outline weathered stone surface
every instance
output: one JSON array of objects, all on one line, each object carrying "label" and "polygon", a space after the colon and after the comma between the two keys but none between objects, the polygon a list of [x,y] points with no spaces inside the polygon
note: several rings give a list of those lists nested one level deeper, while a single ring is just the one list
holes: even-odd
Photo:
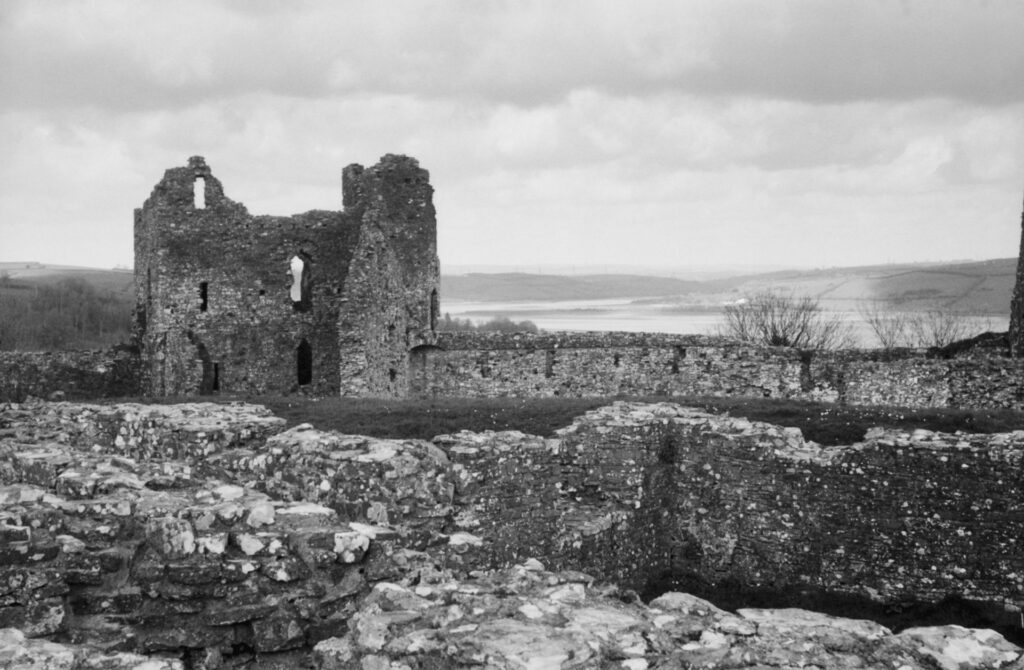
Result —
[{"label": "weathered stone surface", "polygon": [[[172,459],[201,459],[230,448],[256,441],[283,430],[285,422],[261,406],[242,403],[221,404],[201,403],[170,405],[143,405],[135,403],[101,405],[35,402],[3,406],[4,422],[10,426],[3,440],[13,448],[20,444],[29,446],[18,451],[38,455],[32,458],[12,457],[11,461],[18,472],[26,472],[18,479],[30,484],[41,478],[39,486],[52,487],[57,469],[67,479],[92,479],[99,492],[112,491],[121,488],[141,488],[137,470],[142,469],[152,478],[158,476],[153,461]],[[67,467],[70,463],[59,459],[75,458],[76,454],[64,454],[59,457],[51,452],[65,450],[67,445],[71,445],[92,456],[108,454],[112,457],[103,463],[99,472],[93,472],[100,464],[96,462],[82,473]],[[171,463],[163,466],[160,480],[172,485],[176,478],[189,477],[188,471]],[[27,463],[36,463],[35,472],[51,472],[46,476],[26,473]],[[103,483],[94,480],[101,474]]]},{"label": "weathered stone surface", "polygon": [[181,660],[175,658],[120,652],[107,653],[88,647],[55,643],[50,641],[27,638],[22,631],[12,628],[0,628],[0,667],[10,670],[184,670],[185,666]]},{"label": "weathered stone surface", "polygon": [[686,594],[666,594],[649,605],[622,602],[613,587],[587,587],[586,575],[553,573],[524,566],[479,575],[469,580],[442,579],[413,587],[378,583],[354,616],[348,634],[317,643],[312,658],[320,670],[345,670],[370,667],[529,668],[768,668],[949,668],[1000,668],[1020,659],[1022,651],[991,631],[938,628],[914,629],[899,635],[870,622],[838,618],[799,610],[741,610],[738,617]]},{"label": "weathered stone surface", "polygon": [[0,402],[24,402],[28,397],[49,398],[55,394],[84,399],[103,397],[122,397],[136,395],[141,391],[142,364],[138,352],[130,347],[119,346],[100,351],[49,351],[37,352],[15,351],[0,351]]},{"label": "weathered stone surface", "polygon": [[[636,590],[659,572],[676,569],[712,580],[732,577],[748,584],[807,585],[897,602],[909,597],[936,601],[952,593],[1014,609],[1024,605],[1020,464],[1024,461],[1024,431],[996,436],[872,430],[860,444],[823,449],[792,429],[713,415],[671,404],[619,403],[590,412],[549,440],[514,432],[463,433],[422,440],[383,440],[325,432],[304,425],[285,431],[280,421],[254,406],[183,405],[174,409],[56,404],[0,405],[0,532],[5,540],[0,567],[0,626],[13,626],[29,637],[60,637],[105,653],[167,653],[240,665],[295,664],[321,641],[319,656],[325,667],[414,661],[424,667],[479,663],[608,663],[626,668],[689,665],[857,667],[854,659],[907,660],[908,667],[1001,662],[1019,651],[986,633],[946,630],[893,636],[878,625],[789,611],[727,613],[691,596],[667,593],[645,609],[599,585],[611,581]],[[479,573],[519,564],[512,572]]]},{"label": "weathered stone surface", "polygon": [[474,333],[440,332],[435,345],[410,352],[413,381],[411,392],[416,397],[575,397],[629,395],[710,395],[714,396],[792,398],[855,405],[890,405],[916,407],[1005,408],[1024,409],[1024,361],[1007,357],[1005,350],[978,352],[969,350],[949,359],[927,350],[807,352],[786,348],[764,348],[710,336],[612,332],[602,333],[557,332],[538,334]]},{"label": "weathered stone surface", "polygon": [[[272,462],[279,478],[294,455],[296,475],[305,476],[318,455],[267,444],[267,436],[284,422],[253,406],[184,405],[173,408],[75,406],[66,404],[3,408],[0,419],[9,429],[0,442],[0,528],[7,539],[0,554],[0,625],[15,626],[28,636],[49,636],[71,624],[67,634],[76,641],[109,649],[154,652],[207,647],[222,655],[238,650],[295,660],[292,650],[307,648],[307,631],[314,630],[318,639],[344,628],[343,613],[352,609],[348,602],[369,590],[360,563],[376,542],[395,542],[396,531],[364,522],[345,523],[331,507],[288,495],[283,499],[267,494],[276,490],[261,477]],[[418,471],[417,458],[364,459],[382,481],[395,482],[385,473],[402,471],[410,487]],[[33,466],[24,468],[26,448],[42,435],[60,440],[34,451]],[[254,458],[238,471],[232,456],[244,445]],[[423,442],[419,449],[430,468],[436,470],[436,448]],[[313,480],[324,481],[328,461]],[[395,504],[386,492],[376,499]],[[162,456],[152,453],[161,445],[168,452]],[[363,453],[357,445],[351,457]]]},{"label": "weathered stone surface", "polygon": [[1009,643],[999,635],[989,630],[976,630],[954,625],[946,626],[908,629],[901,632],[898,636],[910,641],[922,653],[933,658],[943,670],[968,670],[972,668],[991,667],[1005,667],[1021,659],[1021,649]]},{"label": "weathered stone surface", "polygon": [[[405,395],[409,348],[431,341],[438,308],[439,263],[436,252],[436,224],[429,176],[412,157],[386,155],[373,167],[351,165],[343,170],[344,211],[312,211],[288,217],[250,215],[245,206],[230,199],[202,157],[191,157],[186,167],[170,168],[135,215],[135,247],[136,337],[141,348],[142,387],[150,395],[201,394],[219,391],[262,393],[307,388],[318,394]],[[285,275],[291,266],[301,271],[295,296]],[[206,200],[197,205],[194,188],[200,183]]]}]

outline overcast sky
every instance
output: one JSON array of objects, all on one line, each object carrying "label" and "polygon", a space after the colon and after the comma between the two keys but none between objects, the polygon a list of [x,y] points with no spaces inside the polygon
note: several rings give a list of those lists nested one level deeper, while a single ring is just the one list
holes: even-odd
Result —
[{"label": "overcast sky", "polygon": [[1024,3],[1019,0],[679,1],[536,1],[355,2],[274,0],[49,2],[4,0],[0,4],[0,258],[107,267],[132,264],[132,216],[167,168],[185,165],[189,155],[202,154],[231,197],[256,214],[291,214],[313,209],[340,209],[340,169],[348,163],[374,164],[384,153],[409,153],[430,171],[435,193],[442,264],[707,266],[717,264],[816,266],[1016,256],[1018,250],[1024,181]]}]

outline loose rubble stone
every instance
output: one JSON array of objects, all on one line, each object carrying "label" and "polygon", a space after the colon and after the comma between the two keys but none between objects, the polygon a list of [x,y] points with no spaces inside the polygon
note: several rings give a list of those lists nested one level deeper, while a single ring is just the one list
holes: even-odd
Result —
[{"label": "loose rubble stone", "polygon": [[[39,404],[0,406],[0,626],[18,629],[8,646],[60,662],[138,654],[232,667],[319,663],[324,667],[560,664],[564,667],[859,667],[899,661],[910,667],[1004,667],[1022,663],[1018,649],[992,632],[933,629],[892,634],[879,625],[790,610],[725,612],[693,596],[666,593],[645,608],[623,589],[640,589],[648,577],[677,567],[710,579],[733,576],[753,585],[814,585],[886,601],[915,597],[936,602],[948,593],[1018,608],[1024,582],[1020,468],[1024,431],[999,435],[946,434],[928,431],[872,431],[860,444],[823,449],[791,429],[705,413],[671,404],[619,403],[590,412],[549,440],[516,432],[461,433],[423,440],[382,440],[297,427],[289,430],[259,407],[245,405],[160,407]],[[46,647],[46,639],[74,642],[65,647]]]},{"label": "loose rubble stone", "polygon": [[0,628],[0,667],[11,670],[184,670],[185,666],[181,660],[167,657],[120,652],[103,652],[93,648],[56,643],[44,640],[27,638],[23,632],[12,628]]},{"label": "loose rubble stone", "polygon": [[[460,580],[448,579],[419,590],[388,583],[377,584],[353,617],[354,624],[344,636],[321,641],[313,648],[314,665],[322,670],[345,670],[369,667],[402,668],[434,667],[543,668],[769,668],[887,668],[922,669],[999,668],[1020,660],[1022,651],[991,631],[948,631],[946,627],[909,630],[897,636],[881,625],[798,610],[742,610],[737,617],[686,594],[667,593],[646,606],[622,601],[614,587],[589,587],[578,581],[579,575],[529,569],[524,565]],[[562,597],[567,588],[577,595],[571,598]]]}]

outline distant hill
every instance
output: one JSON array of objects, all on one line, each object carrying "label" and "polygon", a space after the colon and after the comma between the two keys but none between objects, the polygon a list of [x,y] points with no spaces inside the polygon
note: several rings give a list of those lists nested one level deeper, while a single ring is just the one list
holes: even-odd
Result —
[{"label": "distant hill", "polygon": [[559,301],[635,298],[639,302],[657,298],[682,304],[712,306],[767,289],[786,291],[819,298],[826,307],[852,311],[863,301],[877,301],[904,310],[926,309],[938,307],[978,314],[1008,314],[1016,271],[1017,258],[1006,258],[976,262],[921,264],[900,264],[763,273],[702,281],[695,281],[630,274],[577,275],[573,276],[515,273],[450,275],[442,276],[441,293],[443,301],[496,302]]},{"label": "distant hill", "polygon": [[0,262],[0,277],[8,276],[14,283],[25,286],[51,284],[65,278],[78,277],[86,280],[97,289],[129,294],[133,293],[134,272],[130,269],[103,269],[75,266],[44,264],[36,262]]},{"label": "distant hill", "polygon": [[[513,273],[442,275],[441,295],[443,302],[530,302],[632,299],[639,303],[654,301],[694,305],[715,306],[761,290],[776,289],[819,298],[826,306],[853,311],[859,301],[878,301],[909,310],[939,307],[980,314],[1008,314],[1018,261],[1015,257],[973,262],[901,264],[768,272],[699,281],[637,274],[610,274],[568,275]],[[132,301],[133,273],[128,269],[109,270],[24,262],[0,262],[0,276],[6,274],[14,285],[24,287],[54,283],[68,277],[81,277],[103,292],[112,292]]]},{"label": "distant hill", "polygon": [[907,310],[941,308],[980,314],[1008,314],[1016,273],[1017,258],[1006,258],[966,263],[869,266],[762,275],[734,278],[727,282],[732,290],[747,293],[769,287],[792,291],[797,294],[818,297],[825,305],[843,309],[854,309],[857,302],[874,301]]},{"label": "distant hill", "polygon": [[489,301],[546,301],[644,297],[686,294],[703,290],[703,282],[650,276],[610,274],[573,276],[515,273],[485,274],[474,273],[454,276],[443,275],[441,279],[441,295],[446,300]]}]

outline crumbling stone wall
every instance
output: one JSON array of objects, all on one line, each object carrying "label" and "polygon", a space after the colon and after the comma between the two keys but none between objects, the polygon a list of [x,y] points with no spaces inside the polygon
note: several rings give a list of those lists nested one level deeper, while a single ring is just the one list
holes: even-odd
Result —
[{"label": "crumbling stone wall", "polygon": [[708,336],[629,333],[568,333],[526,334],[482,333],[440,333],[434,344],[410,351],[411,393],[418,397],[514,397],[648,395],[696,395],[791,398],[840,403],[923,407],[1000,408],[1024,409],[1024,361],[993,353],[966,352],[947,359],[925,350],[804,352],[793,349],[757,347]]},{"label": "crumbling stone wall", "polygon": [[1024,508],[1024,484],[1018,475],[1024,455],[1024,431],[998,435],[945,434],[928,431],[871,431],[862,444],[826,448],[804,441],[799,430],[714,415],[669,404],[617,403],[587,414],[550,441],[513,434],[460,434],[435,440],[458,463],[461,453],[472,458],[481,481],[458,487],[456,526],[485,538],[479,554],[496,566],[538,555],[557,569],[580,569],[630,588],[642,589],[646,579],[669,570],[715,583],[730,579],[746,585],[784,587],[805,584],[888,602],[911,600],[937,601],[950,594],[1020,609],[1024,602],[1024,547],[1019,546]]},{"label": "crumbling stone wall", "polygon": [[[437,293],[436,227],[428,174],[411,158],[389,155],[368,170],[354,164],[343,171],[344,211],[313,211],[289,217],[251,216],[243,205],[229,199],[201,156],[191,158],[187,167],[169,169],[135,217],[135,286],[137,301],[136,335],[142,351],[144,390],[153,395],[186,395],[226,391],[260,393],[288,391],[302,385],[319,394],[396,395],[404,392],[406,351],[432,336],[431,308]],[[294,279],[289,272],[294,257],[302,259],[303,275],[301,300],[293,300],[289,292]],[[195,188],[203,188],[204,198],[196,197]]]},{"label": "crumbling stone wall", "polygon": [[20,402],[29,397],[47,398],[56,393],[63,393],[67,398],[84,399],[137,395],[141,389],[141,362],[137,352],[127,346],[99,351],[60,351],[38,352],[0,351],[0,402]]},{"label": "crumbling stone wall", "polygon": [[[198,404],[171,406],[42,404],[0,406],[0,628],[14,627],[31,637],[54,637],[92,645],[106,652],[184,655],[187,667],[220,667],[220,656],[234,656],[233,663],[258,656],[281,667],[302,667],[310,644],[343,631],[357,601],[373,583],[428,564],[411,547],[435,538],[451,502],[444,455],[427,442],[390,442],[318,432],[305,425],[285,432],[283,422],[259,406]],[[434,559],[444,564],[444,546]]]},{"label": "crumbling stone wall", "polygon": [[[541,334],[431,333],[414,325],[431,319],[431,295],[418,289],[428,282],[404,281],[390,270],[397,266],[433,269],[432,263],[405,263],[386,250],[358,266],[352,296],[343,304],[337,345],[342,393],[350,396],[473,397],[515,397],[647,395],[683,396],[690,395],[791,398],[855,405],[1024,409],[1024,360],[1003,356],[997,351],[964,351],[948,358],[921,350],[879,351],[801,352],[793,349],[754,347],[707,336],[619,333],[555,333]],[[81,398],[137,394],[152,389],[142,377],[154,366],[166,366],[166,358],[154,357],[141,366],[130,351],[106,352],[0,353],[0,399],[22,399],[27,395],[46,397],[59,390]],[[182,388],[202,387],[213,372],[211,351],[193,331],[193,339],[203,344],[182,352],[177,369],[188,381]],[[274,369],[259,355],[247,364],[250,370],[288,369],[294,375],[295,352],[287,352]],[[294,376],[280,382],[294,385]],[[257,389],[280,390],[263,384]]]},{"label": "crumbling stone wall", "polygon": [[935,601],[951,593],[1019,610],[1024,604],[1024,492],[1019,474],[1024,450],[1024,433],[981,435],[872,431],[861,444],[824,449],[803,440],[798,431],[665,404],[618,403],[586,414],[550,440],[515,432],[442,435],[434,440],[385,440],[323,432],[304,424],[290,429],[260,406],[198,404],[167,406],[36,403],[0,407],[0,629],[13,626],[29,637],[71,640],[111,653],[165,654],[184,659],[189,667],[251,661],[295,667],[305,663],[312,646],[356,629],[360,645],[373,633],[360,622],[373,613],[374,593],[396,581],[428,589],[441,578],[539,560],[572,584],[609,579],[634,590],[665,571],[781,588],[809,584],[893,603],[909,598]]},{"label": "crumbling stone wall", "polygon": [[671,395],[694,394],[790,397],[801,392],[801,353],[791,349],[770,349],[741,345],[711,336],[583,332],[579,333],[514,334],[494,333],[440,333],[436,345],[411,352],[411,367],[416,377],[412,391],[421,396],[451,396],[486,397],[609,396],[621,393],[640,395],[663,394]]},{"label": "crumbling stone wall", "polygon": [[[663,536],[671,546],[673,569],[715,582],[728,578],[757,585],[809,584],[890,602],[913,598],[936,601],[950,593],[1018,608],[1024,605],[1024,551],[1018,547],[1022,483],[1016,473],[1024,451],[1024,431],[1000,435],[953,435],[924,431],[871,431],[862,444],[825,448],[804,441],[797,430],[659,405],[650,406],[622,404],[593,412],[579,422],[571,439],[588,446],[587,453],[603,453],[627,436],[655,452],[671,457],[674,489],[670,528]],[[646,491],[637,491],[641,505]]]},{"label": "crumbling stone wall", "polygon": [[438,310],[439,263],[436,253],[436,224],[428,173],[412,159],[386,155],[379,166],[367,170],[354,166],[346,169],[345,180],[361,185],[357,193],[346,192],[346,197],[372,204],[363,214],[360,239],[354,250],[346,294],[339,317],[338,344],[341,353],[341,395],[405,397],[408,393],[409,349],[433,342]]}]

